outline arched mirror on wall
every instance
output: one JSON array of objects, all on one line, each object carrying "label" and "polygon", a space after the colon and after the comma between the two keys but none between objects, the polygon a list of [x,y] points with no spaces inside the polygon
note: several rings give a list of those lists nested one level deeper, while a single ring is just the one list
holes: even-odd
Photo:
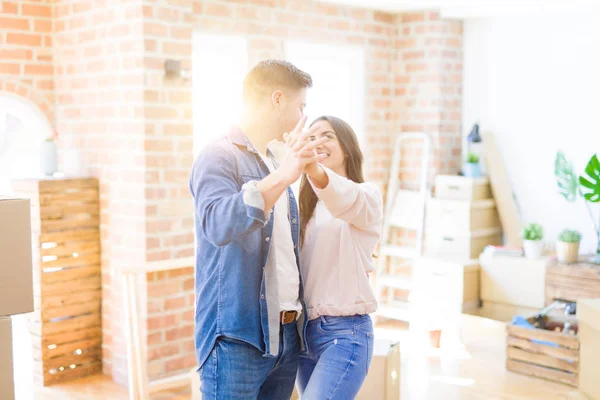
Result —
[{"label": "arched mirror on wall", "polygon": [[41,176],[40,159],[40,146],[45,139],[52,136],[53,130],[51,124],[41,110],[27,99],[7,92],[0,92],[0,195],[11,195],[10,179],[16,178],[37,177]]}]

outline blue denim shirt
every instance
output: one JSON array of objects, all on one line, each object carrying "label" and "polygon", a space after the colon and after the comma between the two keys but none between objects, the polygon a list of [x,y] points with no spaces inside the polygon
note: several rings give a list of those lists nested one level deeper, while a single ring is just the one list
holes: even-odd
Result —
[{"label": "blue denim shirt", "polygon": [[[279,352],[279,304],[274,255],[270,253],[271,237],[273,230],[273,219],[263,209],[264,201],[260,192],[249,183],[260,180],[270,174],[268,169],[251,143],[239,128],[233,127],[226,136],[208,145],[197,158],[192,169],[190,180],[190,189],[194,199],[196,248],[196,283],[195,342],[197,359],[199,367],[203,365],[219,336],[225,336],[246,342],[263,352],[265,356],[277,356]],[[292,190],[288,188],[290,223],[298,270],[300,275],[298,245],[299,236],[298,211]],[[300,277],[299,294],[303,309],[302,317],[297,321],[302,347],[305,350],[306,309],[304,298],[302,277]]]}]

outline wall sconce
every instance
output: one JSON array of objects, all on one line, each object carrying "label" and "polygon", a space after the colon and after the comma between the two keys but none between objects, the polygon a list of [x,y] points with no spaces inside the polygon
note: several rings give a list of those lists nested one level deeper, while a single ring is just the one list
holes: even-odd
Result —
[{"label": "wall sconce", "polygon": [[191,79],[191,70],[181,69],[181,61],[177,60],[167,59],[169,60],[165,60],[165,74],[166,78],[171,79],[175,79],[180,78],[187,81]]}]

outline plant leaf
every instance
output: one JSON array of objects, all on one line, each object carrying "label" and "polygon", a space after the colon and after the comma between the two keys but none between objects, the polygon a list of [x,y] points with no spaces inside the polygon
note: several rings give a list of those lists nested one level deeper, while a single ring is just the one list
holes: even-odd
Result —
[{"label": "plant leaf", "polygon": [[585,171],[587,175],[587,179],[583,176],[579,176],[579,183],[584,187],[590,189],[587,193],[583,193],[585,199],[590,202],[600,202],[600,162],[598,159],[596,154],[594,154],[586,166]]},{"label": "plant leaf", "polygon": [[564,196],[566,200],[571,202],[576,200],[578,189],[578,184],[576,175],[574,171],[573,164],[567,160],[563,152],[559,151],[556,155],[555,164],[555,175],[559,189],[559,193]]}]

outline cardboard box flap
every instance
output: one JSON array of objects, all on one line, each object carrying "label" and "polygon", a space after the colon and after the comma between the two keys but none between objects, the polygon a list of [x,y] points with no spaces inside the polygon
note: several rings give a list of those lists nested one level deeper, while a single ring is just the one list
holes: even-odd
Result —
[{"label": "cardboard box flap", "polygon": [[586,323],[596,331],[600,332],[600,299],[581,299],[577,301],[577,319],[582,322]]}]

